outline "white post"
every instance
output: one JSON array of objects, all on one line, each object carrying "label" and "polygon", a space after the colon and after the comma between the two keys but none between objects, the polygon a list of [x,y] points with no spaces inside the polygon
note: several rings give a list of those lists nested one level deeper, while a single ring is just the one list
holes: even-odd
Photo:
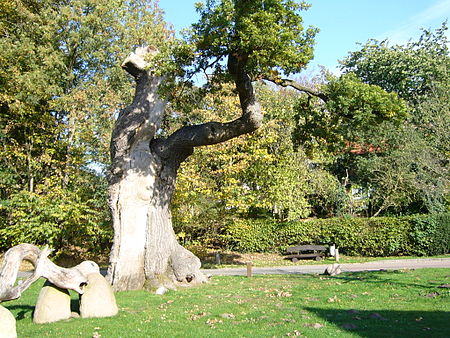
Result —
[{"label": "white post", "polygon": [[335,257],[336,253],[336,247],[334,243],[331,247],[330,245],[329,252],[330,250],[330,256]]}]

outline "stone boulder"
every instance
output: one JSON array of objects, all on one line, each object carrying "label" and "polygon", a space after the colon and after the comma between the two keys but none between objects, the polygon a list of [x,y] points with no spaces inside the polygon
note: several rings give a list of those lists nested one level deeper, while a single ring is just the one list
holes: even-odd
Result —
[{"label": "stone boulder", "polygon": [[100,269],[98,265],[95,262],[91,261],[84,261],[73,268],[76,269],[86,276],[92,273],[100,273]]},{"label": "stone boulder", "polygon": [[0,338],[15,338],[17,337],[16,330],[16,321],[13,315],[9,310],[4,307],[0,305]]},{"label": "stone boulder", "polygon": [[333,264],[327,267],[324,273],[326,275],[334,276],[340,274],[341,272],[340,265],[336,263]]},{"label": "stone boulder", "polygon": [[88,283],[86,287],[85,285],[84,292],[80,298],[80,314],[82,318],[97,317],[107,317],[114,316],[118,313],[118,309],[114,293],[110,284],[100,273],[92,273],[87,275]]},{"label": "stone boulder", "polygon": [[71,318],[71,298],[68,290],[59,288],[47,281],[44,285],[39,294],[35,309],[33,316],[33,322],[38,324],[49,323]]}]

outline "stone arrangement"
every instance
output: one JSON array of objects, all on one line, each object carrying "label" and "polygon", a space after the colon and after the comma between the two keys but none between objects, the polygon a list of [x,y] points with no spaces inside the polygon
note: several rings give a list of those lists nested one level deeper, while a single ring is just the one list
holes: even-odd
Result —
[{"label": "stone arrangement", "polygon": [[[5,253],[4,261],[0,267],[0,301],[7,301],[19,298],[24,290],[41,277],[48,279],[40,291],[33,315],[33,322],[37,324],[44,324],[72,318],[79,318],[108,317],[117,315],[118,309],[111,285],[100,272],[98,265],[91,261],[85,261],[70,269],[60,267],[48,260],[47,256],[52,251],[47,248],[41,250],[34,245],[26,244],[21,244],[12,248]],[[17,338],[16,321],[12,313],[0,304],[0,338]],[[29,278],[15,286],[20,263],[24,259],[30,261],[36,269]],[[69,290],[75,290],[79,295],[79,307],[80,313],[71,312],[71,305],[72,301]]]}]

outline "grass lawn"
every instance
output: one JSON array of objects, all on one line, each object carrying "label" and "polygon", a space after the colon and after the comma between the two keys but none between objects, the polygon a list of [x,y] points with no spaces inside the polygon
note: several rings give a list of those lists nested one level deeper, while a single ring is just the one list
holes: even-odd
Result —
[{"label": "grass lawn", "polygon": [[[38,282],[30,289],[26,291],[20,299],[2,304],[13,312],[17,320],[18,337],[197,337],[281,337],[286,336],[333,337],[450,337],[450,289],[437,287],[450,282],[450,269],[417,269],[417,270],[344,273],[334,277],[314,275],[287,275],[244,277],[217,276],[209,283],[200,287],[169,292],[160,296],[141,291],[121,292],[116,295],[120,311],[118,316],[110,318],[88,319],[72,319],[52,324],[38,325],[32,323],[32,311],[42,282]],[[74,293],[74,307],[77,298]]]}]

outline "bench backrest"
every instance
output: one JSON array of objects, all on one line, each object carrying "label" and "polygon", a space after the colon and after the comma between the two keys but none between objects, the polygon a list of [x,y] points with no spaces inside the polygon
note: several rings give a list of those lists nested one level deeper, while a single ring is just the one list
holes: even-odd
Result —
[{"label": "bench backrest", "polygon": [[298,245],[300,246],[295,246],[287,248],[287,252],[290,253],[298,252],[303,251],[325,251],[327,250],[325,246],[319,245]]}]

